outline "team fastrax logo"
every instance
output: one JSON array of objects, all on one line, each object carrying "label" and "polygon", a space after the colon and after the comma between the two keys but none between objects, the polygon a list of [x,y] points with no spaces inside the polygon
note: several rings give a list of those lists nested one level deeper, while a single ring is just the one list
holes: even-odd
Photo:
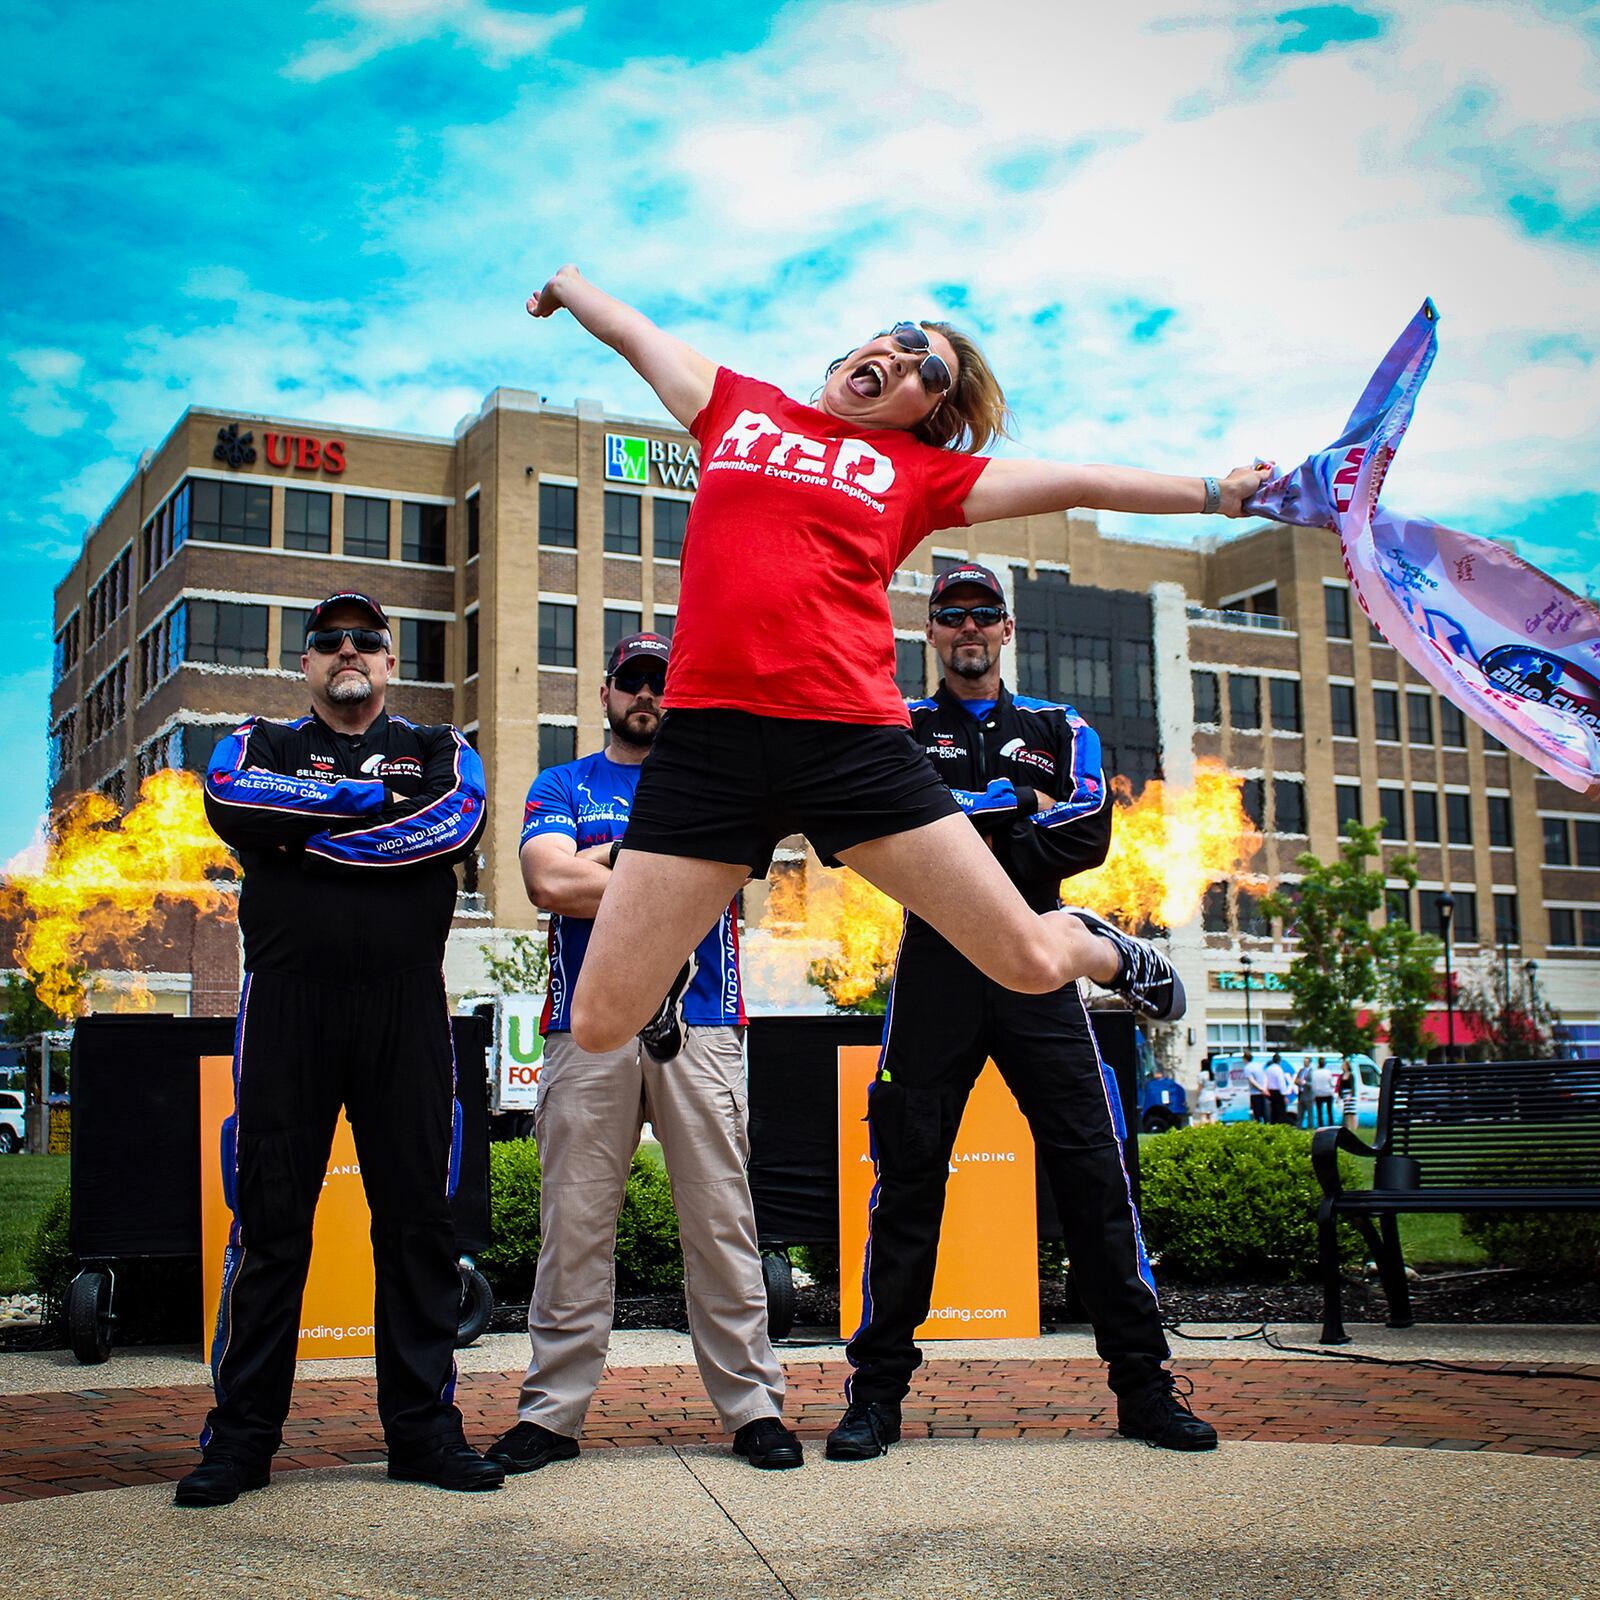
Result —
[{"label": "team fastrax logo", "polygon": [[1027,747],[1020,738],[1013,738],[1001,747],[999,754],[1016,762],[1053,774],[1055,770],[1055,758],[1047,752]]}]

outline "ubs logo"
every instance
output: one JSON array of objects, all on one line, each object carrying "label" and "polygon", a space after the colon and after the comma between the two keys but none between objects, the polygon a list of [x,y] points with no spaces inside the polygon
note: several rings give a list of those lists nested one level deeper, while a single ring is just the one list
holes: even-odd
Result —
[{"label": "ubs logo", "polygon": [[257,458],[253,442],[253,433],[247,432],[241,436],[237,422],[218,429],[217,442],[213,452],[213,458],[235,468],[255,463]]}]

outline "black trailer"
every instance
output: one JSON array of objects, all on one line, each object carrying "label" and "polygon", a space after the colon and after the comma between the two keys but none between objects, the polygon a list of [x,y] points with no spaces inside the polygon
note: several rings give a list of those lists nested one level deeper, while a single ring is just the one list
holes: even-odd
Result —
[{"label": "black trailer", "polygon": [[[843,1046],[879,1044],[882,1033],[882,1018],[850,1015],[772,1015],[750,1019],[747,1044],[750,1147],[749,1175],[768,1297],[770,1333],[776,1338],[786,1337],[794,1322],[794,1287],[787,1249],[795,1245],[837,1245],[839,1237],[838,1106],[837,1050]],[[1090,1011],[1091,1024],[1101,1056],[1116,1076],[1125,1128],[1138,1129],[1138,1078],[1134,1015],[1126,1010]],[[1042,1166],[1036,1176],[1039,1236],[1044,1239],[1061,1239],[1060,1222]],[[1125,1156],[1136,1204],[1140,1193],[1137,1136],[1126,1141]]]},{"label": "black trailer", "polygon": [[[233,1053],[235,1018],[179,1018],[139,1013],[85,1018],[74,1028],[72,1046],[71,1246],[81,1266],[66,1295],[65,1316],[71,1349],[85,1364],[105,1361],[113,1344],[116,1317],[116,1276],[119,1265],[136,1260],[199,1260],[201,1249],[199,1059]],[[458,1186],[452,1205],[463,1290],[457,1347],[469,1344],[482,1333],[492,1310],[492,1292],[473,1260],[490,1242],[487,1136],[487,1059],[489,1031],[478,1017],[451,1019],[464,1132]]]}]

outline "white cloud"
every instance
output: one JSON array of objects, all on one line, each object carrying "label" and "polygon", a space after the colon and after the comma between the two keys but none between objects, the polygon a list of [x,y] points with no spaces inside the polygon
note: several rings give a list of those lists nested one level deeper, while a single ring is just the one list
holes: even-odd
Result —
[{"label": "white cloud", "polygon": [[27,431],[39,437],[56,438],[83,425],[86,415],[77,400],[68,398],[78,387],[84,368],[83,357],[74,352],[48,346],[11,351],[9,359],[27,381],[11,388],[8,398],[10,413]]}]

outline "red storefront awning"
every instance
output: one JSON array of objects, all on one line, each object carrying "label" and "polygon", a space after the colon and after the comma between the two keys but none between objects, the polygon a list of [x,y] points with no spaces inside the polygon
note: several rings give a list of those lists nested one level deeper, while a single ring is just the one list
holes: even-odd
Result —
[{"label": "red storefront awning", "polygon": [[1424,1015],[1423,1028],[1424,1037],[1432,1044],[1465,1046],[1489,1041],[1490,1037],[1477,1013],[1457,1011],[1449,1015],[1443,1010],[1430,1010]]}]

